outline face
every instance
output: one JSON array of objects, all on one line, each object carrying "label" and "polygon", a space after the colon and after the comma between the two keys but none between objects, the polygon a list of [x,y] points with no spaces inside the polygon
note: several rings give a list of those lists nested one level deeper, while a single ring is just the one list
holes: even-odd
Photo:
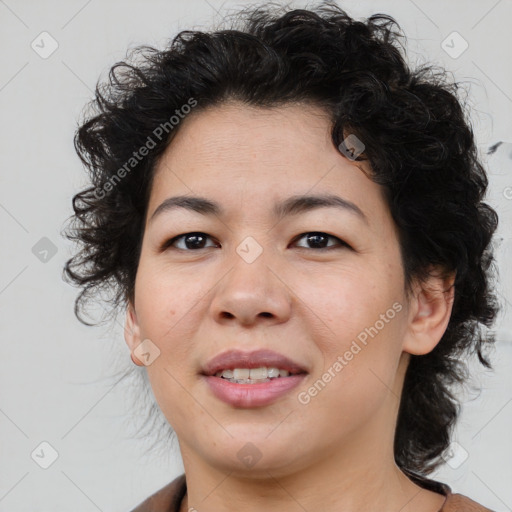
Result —
[{"label": "face", "polygon": [[[133,304],[128,316],[127,340],[132,350],[144,340],[150,340],[153,354],[159,354],[146,368],[156,400],[178,437],[185,464],[195,462],[226,471],[272,471],[276,476],[367,451],[369,455],[392,449],[393,433],[405,365],[405,347],[410,319],[404,289],[403,270],[397,233],[381,188],[366,176],[361,165],[342,156],[331,142],[329,121],[322,111],[311,106],[289,106],[263,110],[231,102],[187,117],[157,166],[150,197]],[[203,374],[210,360],[232,349],[241,351],[270,350],[296,363],[303,373],[297,377],[278,377],[283,384],[236,384]],[[336,196],[342,200],[325,205],[302,202],[276,216],[276,205],[304,196]],[[218,206],[218,211],[172,205],[166,200],[182,195],[204,198]],[[252,467],[245,454],[260,458]]]}]

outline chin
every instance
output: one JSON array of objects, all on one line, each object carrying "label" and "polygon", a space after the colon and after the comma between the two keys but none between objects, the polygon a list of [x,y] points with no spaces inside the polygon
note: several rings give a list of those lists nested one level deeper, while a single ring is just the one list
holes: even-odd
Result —
[{"label": "chin", "polygon": [[[308,465],[304,452],[304,444],[300,444],[302,452],[298,452],[299,440],[279,438],[276,432],[267,437],[271,429],[267,430],[263,433],[259,432],[252,436],[250,431],[241,428],[242,435],[238,436],[234,431],[228,430],[233,434],[233,438],[225,439],[221,442],[215,442],[214,453],[210,444],[207,448],[211,451],[202,454],[203,458],[209,460],[211,465],[226,473],[232,472],[238,475],[261,479],[267,479],[271,476],[285,476],[295,472]],[[269,438],[275,435],[274,440]]]}]

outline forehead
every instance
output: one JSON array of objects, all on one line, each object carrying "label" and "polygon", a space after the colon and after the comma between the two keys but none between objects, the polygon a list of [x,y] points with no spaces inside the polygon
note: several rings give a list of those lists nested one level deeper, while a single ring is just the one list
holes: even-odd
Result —
[{"label": "forehead", "polygon": [[[308,151],[323,152],[331,146],[329,129],[330,123],[326,112],[310,104],[288,104],[277,107],[265,108],[246,105],[236,101],[230,102],[200,110],[196,109],[183,121],[175,138],[168,149],[172,152],[180,151],[182,146],[194,144],[193,158],[206,161],[210,160],[215,161],[219,158],[229,158],[238,157],[241,162],[266,160],[273,164],[280,163],[285,164],[295,160],[293,150],[297,158],[303,151],[304,146],[308,146]],[[238,162],[232,160],[232,167]]]},{"label": "forehead", "polygon": [[363,211],[367,210],[382,214],[386,208],[382,189],[365,175],[369,168],[366,162],[353,162],[342,156],[331,140],[331,123],[326,111],[312,105],[297,104],[268,108],[254,107],[232,102],[193,113],[184,120],[170,145],[163,154],[156,168],[149,208],[149,214],[170,195],[189,194],[210,197],[218,202],[236,205],[240,207],[251,205],[256,213],[256,206],[271,209],[276,201],[293,195],[314,194],[337,194],[357,204]]}]

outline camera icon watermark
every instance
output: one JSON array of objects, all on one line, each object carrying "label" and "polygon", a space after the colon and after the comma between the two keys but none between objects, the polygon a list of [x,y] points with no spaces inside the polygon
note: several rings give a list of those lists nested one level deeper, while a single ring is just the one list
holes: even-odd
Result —
[{"label": "camera icon watermark", "polygon": [[363,142],[354,134],[349,134],[338,146],[339,151],[346,157],[351,160],[356,160],[358,156],[364,152],[365,146]]},{"label": "camera icon watermark", "polygon": [[467,49],[469,47],[469,43],[465,40],[461,34],[453,30],[441,43],[441,47],[451,58],[456,59],[460,57]]},{"label": "camera icon watermark", "polygon": [[43,59],[47,59],[58,49],[59,45],[57,41],[47,31],[43,31],[33,40],[31,44],[31,48]]},{"label": "camera icon watermark", "polygon": [[134,355],[146,366],[150,365],[160,356],[161,352],[159,348],[150,339],[144,339],[133,351]]},{"label": "camera icon watermark", "polygon": [[240,243],[236,249],[236,252],[249,264],[253,262],[262,254],[263,250],[261,246],[252,236],[247,237]]},{"label": "camera icon watermark", "polygon": [[468,459],[469,453],[457,442],[453,441],[450,444],[443,458],[447,465],[453,469],[457,469]]},{"label": "camera icon watermark", "polygon": [[42,263],[46,263],[52,259],[58,251],[57,247],[51,240],[46,237],[42,237],[32,248],[32,252]]},{"label": "camera icon watermark", "polygon": [[260,450],[252,443],[248,441],[237,453],[237,457],[246,467],[251,468],[262,458],[262,454]]},{"label": "camera icon watermark", "polygon": [[508,186],[503,190],[503,194],[506,199],[508,200],[512,200],[512,186]]},{"label": "camera icon watermark", "polygon": [[57,451],[51,444],[46,441],[43,441],[32,451],[31,456],[35,463],[39,465],[43,469],[48,469],[57,459],[59,455]]}]

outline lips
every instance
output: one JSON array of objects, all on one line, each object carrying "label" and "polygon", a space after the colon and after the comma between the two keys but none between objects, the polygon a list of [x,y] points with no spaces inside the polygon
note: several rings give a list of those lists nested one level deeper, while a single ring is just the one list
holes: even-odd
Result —
[{"label": "lips", "polygon": [[230,350],[222,353],[209,360],[204,366],[201,373],[207,376],[213,376],[219,371],[228,369],[243,368],[251,369],[265,367],[272,367],[286,370],[293,375],[307,373],[306,369],[294,361],[285,356],[271,350],[262,349],[250,352],[245,352],[238,350]]},{"label": "lips", "polygon": [[[210,392],[219,400],[235,408],[251,408],[268,406],[285,397],[305,379],[308,373],[306,369],[294,361],[287,357],[270,350],[258,350],[250,352],[245,352],[237,350],[230,350],[216,356],[207,362],[202,370],[202,377]],[[217,372],[224,370],[256,369],[257,368],[275,368],[289,372],[288,376],[281,376],[259,381],[256,380],[252,383],[241,381],[232,382],[216,375]]]}]

